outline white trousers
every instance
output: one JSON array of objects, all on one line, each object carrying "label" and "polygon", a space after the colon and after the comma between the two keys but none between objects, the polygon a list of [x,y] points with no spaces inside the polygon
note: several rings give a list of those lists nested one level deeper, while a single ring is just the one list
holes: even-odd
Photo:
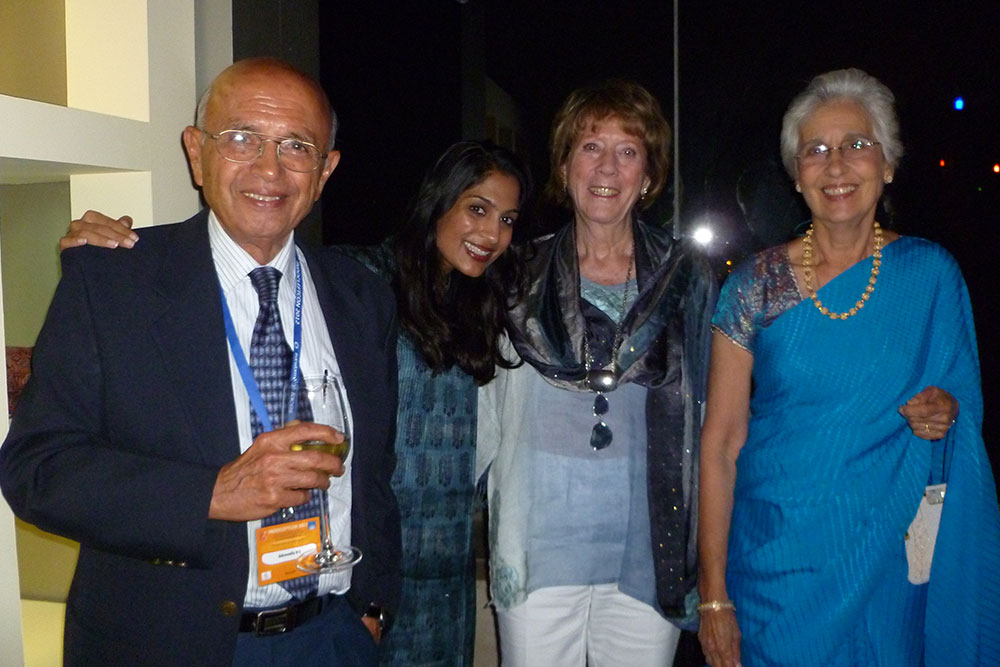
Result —
[{"label": "white trousers", "polygon": [[669,667],[672,663],[681,631],[664,619],[651,607],[619,592],[616,583],[590,586],[564,586],[543,588],[530,593],[524,603],[508,610],[497,610],[501,661],[503,667],[608,667],[625,665],[629,667]]}]

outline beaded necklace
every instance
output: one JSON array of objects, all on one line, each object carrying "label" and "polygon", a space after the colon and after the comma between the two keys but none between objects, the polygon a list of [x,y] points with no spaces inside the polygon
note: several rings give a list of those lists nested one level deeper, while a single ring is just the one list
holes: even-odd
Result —
[{"label": "beaded necklace", "polygon": [[874,290],[881,263],[883,240],[883,233],[879,223],[874,221],[874,239],[873,262],[869,280],[864,292],[854,306],[844,313],[832,312],[821,303],[812,285],[813,270],[812,265],[812,244],[814,229],[812,223],[803,239],[803,251],[802,262],[804,279],[806,291],[813,301],[816,307],[822,314],[834,319],[846,320],[862,309]]}]

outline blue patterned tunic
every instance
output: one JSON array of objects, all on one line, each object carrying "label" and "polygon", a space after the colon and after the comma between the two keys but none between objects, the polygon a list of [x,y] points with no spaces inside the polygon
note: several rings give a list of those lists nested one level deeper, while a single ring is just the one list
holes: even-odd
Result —
[{"label": "blue patterned tunic", "polygon": [[[397,350],[399,397],[395,449],[398,460],[392,483],[401,511],[403,559],[403,584],[401,602],[393,627],[380,646],[381,665],[430,666],[437,667],[471,665],[475,625],[474,560],[472,550],[472,522],[475,490],[474,473],[477,388],[472,378],[456,367],[434,376],[401,326]],[[397,270],[389,243],[373,248],[350,248],[346,250],[390,282]]]}]

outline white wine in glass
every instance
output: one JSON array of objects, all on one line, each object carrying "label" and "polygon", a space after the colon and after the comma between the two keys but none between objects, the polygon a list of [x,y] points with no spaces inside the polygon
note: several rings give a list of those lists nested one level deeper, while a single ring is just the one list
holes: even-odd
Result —
[{"label": "white wine in glass", "polygon": [[[296,443],[291,446],[292,451],[320,450],[338,456],[346,464],[350,448],[351,437],[342,385],[336,377],[326,372],[321,376],[303,376],[299,400],[308,400],[312,411],[312,422],[327,425],[342,433],[344,438],[340,443],[312,440]],[[349,569],[361,559],[362,553],[357,547],[334,545],[330,534],[329,519],[329,496],[327,490],[320,489],[321,510],[320,515],[320,543],[319,550],[299,557],[297,568],[305,572],[321,574]]]}]

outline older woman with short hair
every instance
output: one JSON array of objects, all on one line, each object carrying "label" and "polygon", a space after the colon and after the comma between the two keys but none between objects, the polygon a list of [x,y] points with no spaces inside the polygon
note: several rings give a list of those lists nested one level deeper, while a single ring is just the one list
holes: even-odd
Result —
[{"label": "older woman with short hair", "polygon": [[[743,665],[1000,665],[1000,576],[1000,520],[995,489],[981,435],[982,406],[975,335],[966,286],[954,259],[937,244],[882,229],[875,218],[879,199],[896,172],[902,152],[892,92],[873,77],[854,68],[821,74],[793,101],[784,119],[781,137],[782,160],[813,215],[806,236],[759,253],[732,273],[722,291],[715,315],[706,420],[702,433],[699,541],[702,644],[711,667]],[[948,483],[928,584],[908,532],[929,483]]]},{"label": "older woman with short hair", "polygon": [[479,470],[488,470],[492,600],[498,611],[501,655],[504,665],[671,665],[680,630],[668,620],[685,616],[685,598],[694,585],[694,506],[696,498],[696,452],[707,363],[708,317],[716,288],[708,264],[686,243],[674,241],[668,232],[638,220],[638,214],[664,187],[669,161],[670,129],[655,99],[636,83],[613,81],[572,92],[553,121],[549,194],[572,210],[572,220],[552,235],[536,240],[528,253],[529,289],[511,313],[511,341],[524,366],[498,372],[498,378],[481,390],[478,447]]}]

